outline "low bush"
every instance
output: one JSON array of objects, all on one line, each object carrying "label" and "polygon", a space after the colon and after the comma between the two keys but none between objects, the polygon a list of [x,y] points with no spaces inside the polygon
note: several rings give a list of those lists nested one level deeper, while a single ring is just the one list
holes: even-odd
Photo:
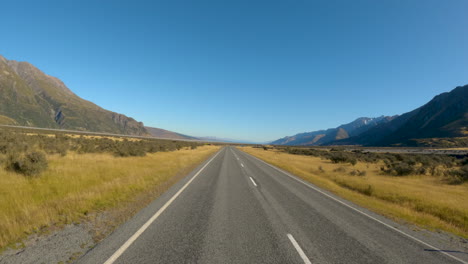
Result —
[{"label": "low bush", "polygon": [[46,157],[44,153],[35,151],[36,152],[31,152],[23,154],[13,153],[9,154],[8,158],[6,162],[6,169],[28,176],[35,176],[39,174],[43,171],[48,167],[48,163]]},{"label": "low bush", "polygon": [[346,168],[343,167],[341,166],[337,168],[332,171],[337,172],[343,173],[346,172]]},{"label": "low bush", "polygon": [[402,176],[411,174],[414,171],[412,165],[407,163],[401,162],[393,166],[393,171],[395,171],[397,176]]},{"label": "low bush", "polygon": [[367,172],[366,171],[354,170],[349,173],[351,176],[366,176],[367,174]]},{"label": "low bush", "polygon": [[365,152],[361,150],[346,151],[343,147],[333,148],[329,151],[317,148],[308,148],[290,147],[284,148],[278,147],[289,154],[304,155],[318,157],[329,160],[334,163],[349,163],[354,165],[358,162],[371,163],[377,163],[383,161],[384,165],[380,167],[382,172],[390,175],[399,176],[404,176],[412,174],[452,177],[452,182],[463,182],[467,181],[466,171],[463,167],[468,164],[468,157],[459,155],[455,156],[440,154],[423,154],[379,153]]},{"label": "low bush", "polygon": [[146,155],[146,149],[144,145],[139,143],[131,142],[124,140],[124,141],[117,143],[116,146],[114,153],[115,156],[124,157],[135,156],[139,156],[141,157]]},{"label": "low bush", "polygon": [[354,165],[357,163],[357,159],[354,157],[352,153],[342,152],[334,152],[329,154],[329,159],[334,163],[349,163],[353,165]]},{"label": "low bush", "polygon": [[15,153],[26,153],[32,150],[41,150],[48,154],[58,154],[62,156],[66,156],[68,151],[73,151],[79,153],[112,153],[117,156],[123,157],[136,156],[143,156],[147,153],[153,153],[163,151],[172,151],[187,148],[195,149],[202,144],[197,142],[190,142],[170,140],[154,139],[150,138],[146,139],[129,139],[125,137],[112,137],[83,135],[78,137],[69,135],[64,133],[56,133],[51,135],[50,133],[40,134],[40,132],[20,129],[11,130],[13,129],[0,128],[0,154]]},{"label": "low bush", "polygon": [[451,183],[456,184],[460,184],[468,181],[468,164],[465,165],[458,169],[454,169],[450,171],[450,175],[452,176]]}]

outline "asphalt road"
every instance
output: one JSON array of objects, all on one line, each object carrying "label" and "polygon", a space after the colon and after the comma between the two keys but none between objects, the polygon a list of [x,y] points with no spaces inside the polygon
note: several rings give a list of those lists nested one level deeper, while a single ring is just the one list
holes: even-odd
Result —
[{"label": "asphalt road", "polygon": [[90,251],[77,262],[82,263],[281,263],[467,263],[468,257],[466,250],[455,248],[446,241],[428,232],[416,232],[328,193],[232,147],[225,147],[185,178]]}]

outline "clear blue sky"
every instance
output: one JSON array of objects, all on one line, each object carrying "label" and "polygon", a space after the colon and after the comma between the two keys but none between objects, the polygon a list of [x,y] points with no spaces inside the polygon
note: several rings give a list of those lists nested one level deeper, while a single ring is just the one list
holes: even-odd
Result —
[{"label": "clear blue sky", "polygon": [[29,61],[47,73],[61,79],[78,95],[110,110],[126,114],[148,125],[197,136],[213,136],[261,141],[271,140],[302,132],[337,126],[351,121],[358,117],[401,114],[424,104],[437,94],[468,83],[468,1],[464,0],[386,0],[351,1],[347,0],[223,1],[84,1],[58,0],[54,1],[5,1],[1,4],[0,27],[1,36],[0,53],[8,59]]}]

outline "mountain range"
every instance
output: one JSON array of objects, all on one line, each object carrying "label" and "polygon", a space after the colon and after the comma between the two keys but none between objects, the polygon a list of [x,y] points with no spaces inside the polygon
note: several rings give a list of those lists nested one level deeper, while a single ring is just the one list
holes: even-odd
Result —
[{"label": "mountain range", "polygon": [[57,129],[97,132],[131,135],[161,137],[175,139],[195,139],[195,138],[159,128],[144,127],[144,124],[122,114],[106,110],[89,101],[83,99],[75,94],[59,79],[46,74],[28,62],[20,62],[7,59],[0,55],[0,124]]},{"label": "mountain range", "polygon": [[[144,124],[122,114],[106,110],[91,102],[83,99],[76,95],[59,79],[46,74],[28,62],[20,62],[12,60],[8,60],[0,55],[0,124],[59,129],[157,137],[184,140],[202,140],[230,142],[246,142],[208,137],[204,138],[197,138],[158,128],[145,127]],[[468,142],[468,85],[457,87],[451,91],[436,96],[428,103],[410,112],[393,116],[382,116],[374,118],[362,117],[336,128],[303,133],[285,137],[270,143],[279,145],[357,145],[372,146],[417,145],[423,139],[427,142],[433,142],[427,139],[453,139],[462,138],[461,142]]]},{"label": "mountain range", "polygon": [[428,103],[410,112],[394,116],[383,116],[376,118],[369,118],[365,117],[359,118],[352,122],[338,127],[329,129],[297,134],[273,141],[271,144],[282,145],[302,145],[306,146],[321,145],[354,145],[375,146],[418,145],[419,139],[456,138],[466,138],[468,135],[468,85],[457,87],[451,91],[436,96]]},{"label": "mountain range", "polygon": [[46,74],[28,62],[20,62],[6,59],[0,55],[0,121],[5,124],[14,124],[24,126],[85,131],[102,132],[133,135],[149,135],[143,124],[131,118],[121,114],[106,110],[90,102],[79,97],[66,87],[62,81]]},{"label": "mountain range", "polygon": [[374,118],[362,117],[357,119],[350,123],[342,125],[336,128],[330,128],[325,130],[321,130],[297,134],[293,136],[288,136],[271,142],[271,144],[282,145],[302,145],[306,146],[311,145],[320,145],[335,141],[337,140],[344,139],[358,135],[379,124],[389,122],[396,117],[381,116],[381,117]]}]

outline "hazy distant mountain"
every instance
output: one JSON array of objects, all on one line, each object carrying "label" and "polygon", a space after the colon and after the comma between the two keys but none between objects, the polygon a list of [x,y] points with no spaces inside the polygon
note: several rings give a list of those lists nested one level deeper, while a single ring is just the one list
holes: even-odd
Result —
[{"label": "hazy distant mountain", "polygon": [[142,123],[121,114],[109,111],[79,97],[66,87],[64,83],[57,78],[47,75],[29,63],[8,60],[0,55],[0,124],[11,124],[37,127],[86,131],[105,132],[118,134],[141,135],[149,135]]},{"label": "hazy distant mountain", "polygon": [[374,118],[362,117],[357,119],[350,123],[342,125],[336,128],[331,128],[326,130],[322,130],[297,134],[293,136],[290,136],[271,142],[271,144],[280,145],[302,145],[306,146],[311,145],[321,145],[338,140],[345,139],[354,136],[356,136],[362,133],[379,124],[387,123],[396,117],[381,116],[381,117]]},{"label": "hazy distant mountain", "polygon": [[149,127],[145,127],[148,132],[149,132],[151,136],[159,138],[177,139],[180,140],[198,140],[198,138],[185,135],[170,131],[158,128]]},{"label": "hazy distant mountain", "polygon": [[434,97],[431,101],[421,107],[402,115],[387,123],[379,125],[357,136],[331,143],[333,144],[348,144],[371,145],[382,146],[399,144],[408,145],[414,144],[413,139],[432,138],[443,138],[464,137],[468,136],[468,85],[464,85],[456,88],[450,92],[443,93]]},{"label": "hazy distant mountain", "polygon": [[232,143],[251,144],[261,144],[261,143],[249,141],[243,140],[234,139],[226,138],[222,138],[211,136],[206,136],[204,137],[197,137],[197,139],[204,141],[215,142]]}]

